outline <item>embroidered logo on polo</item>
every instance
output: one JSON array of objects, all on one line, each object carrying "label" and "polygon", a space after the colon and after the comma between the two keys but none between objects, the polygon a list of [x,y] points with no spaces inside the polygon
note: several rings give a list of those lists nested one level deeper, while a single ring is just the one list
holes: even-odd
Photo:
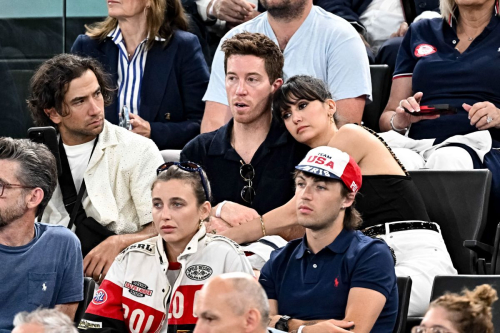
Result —
[{"label": "embroidered logo on polo", "polygon": [[414,53],[416,57],[424,57],[434,53],[437,52],[437,49],[433,46],[429,44],[419,44],[415,49]]},{"label": "embroidered logo on polo", "polygon": [[132,295],[138,297],[152,296],[153,290],[150,290],[147,285],[143,283],[138,281],[134,281],[130,282],[125,281],[124,287],[127,288]]},{"label": "embroidered logo on polo", "polygon": [[100,305],[106,302],[108,298],[106,291],[102,289],[99,289],[96,293],[92,301],[92,303],[96,305]]},{"label": "embroidered logo on polo", "polygon": [[337,287],[339,286],[339,283],[338,278],[335,278],[334,282],[334,286]]},{"label": "embroidered logo on polo", "polygon": [[213,272],[212,268],[206,265],[197,264],[188,267],[185,273],[188,278],[192,280],[199,281],[205,280],[211,276]]}]

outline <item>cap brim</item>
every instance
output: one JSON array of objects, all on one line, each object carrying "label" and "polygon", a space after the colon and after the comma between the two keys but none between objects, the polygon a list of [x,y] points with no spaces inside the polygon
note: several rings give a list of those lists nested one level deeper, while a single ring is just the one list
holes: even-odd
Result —
[{"label": "cap brim", "polygon": [[319,177],[321,177],[340,180],[342,181],[342,179],[333,173],[326,170],[308,165],[298,165],[294,168],[296,169]]}]

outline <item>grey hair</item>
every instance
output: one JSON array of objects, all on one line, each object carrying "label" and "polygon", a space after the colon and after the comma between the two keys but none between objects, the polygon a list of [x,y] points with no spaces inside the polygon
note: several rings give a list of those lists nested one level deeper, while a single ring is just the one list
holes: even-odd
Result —
[{"label": "grey hair", "polygon": [[55,309],[42,309],[40,308],[30,313],[26,312],[18,313],[15,317],[13,323],[15,327],[25,324],[37,324],[41,325],[44,329],[44,333],[78,333],[78,330],[74,327],[73,323],[67,315]]},{"label": "grey hair", "polygon": [[51,198],[57,184],[57,168],[55,158],[48,148],[42,144],[35,143],[27,139],[14,139],[6,137],[0,137],[0,160],[4,160],[17,161],[19,164],[18,173],[16,176],[21,185],[41,188],[44,192],[44,196],[41,202],[37,208],[36,216],[40,217]]},{"label": "grey hair", "polygon": [[232,282],[233,292],[238,295],[232,295],[229,298],[229,302],[234,313],[238,315],[242,315],[251,308],[256,308],[261,315],[261,327],[266,328],[268,324],[270,311],[267,295],[261,285],[257,282],[254,279],[251,275],[242,273],[229,273],[223,275],[223,278],[227,279]]}]

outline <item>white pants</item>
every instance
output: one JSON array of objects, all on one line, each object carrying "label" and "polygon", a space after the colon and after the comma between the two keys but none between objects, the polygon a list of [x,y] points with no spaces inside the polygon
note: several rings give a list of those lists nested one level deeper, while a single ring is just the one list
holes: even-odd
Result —
[{"label": "white pants", "polygon": [[[386,231],[386,235],[379,236],[395,251],[396,261],[395,271],[397,276],[410,276],[412,280],[412,286],[408,316],[423,316],[428,308],[430,300],[432,286],[435,275],[453,275],[457,274],[445,245],[441,233],[430,230],[416,230],[399,231],[390,233]],[[386,230],[388,230],[388,225],[392,223],[386,223]]]},{"label": "white pants", "polygon": [[472,158],[466,150],[455,146],[450,146],[437,149],[425,160],[421,155],[414,151],[407,148],[392,148],[394,153],[405,167],[408,170],[417,170],[423,168],[442,170],[474,170]]}]

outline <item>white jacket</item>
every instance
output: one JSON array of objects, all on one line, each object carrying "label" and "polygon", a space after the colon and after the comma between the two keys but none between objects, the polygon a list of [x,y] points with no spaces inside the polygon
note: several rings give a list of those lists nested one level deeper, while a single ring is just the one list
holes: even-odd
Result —
[{"label": "white jacket", "polygon": [[[96,147],[84,174],[88,195],[81,201],[87,215],[117,234],[125,234],[134,233],[141,230],[142,226],[152,222],[151,185],[156,178],[156,170],[164,161],[156,145],[151,140],[105,121],[103,130],[99,136]],[[62,200],[62,193],[59,184],[56,189],[43,214],[42,222],[68,226],[69,216]]]},{"label": "white jacket", "polygon": [[[207,234],[204,225],[194,236],[177,259],[181,265],[180,274],[172,287],[169,283],[166,274],[169,266],[161,235],[134,244],[127,248],[118,256],[89,306],[79,326],[80,331],[91,332],[165,332],[192,331],[197,321],[193,309],[195,299],[198,292],[210,277],[229,272],[245,272],[253,275],[253,271],[243,252],[235,242],[223,236]],[[171,296],[170,305],[168,311],[168,321],[166,305]]]}]

